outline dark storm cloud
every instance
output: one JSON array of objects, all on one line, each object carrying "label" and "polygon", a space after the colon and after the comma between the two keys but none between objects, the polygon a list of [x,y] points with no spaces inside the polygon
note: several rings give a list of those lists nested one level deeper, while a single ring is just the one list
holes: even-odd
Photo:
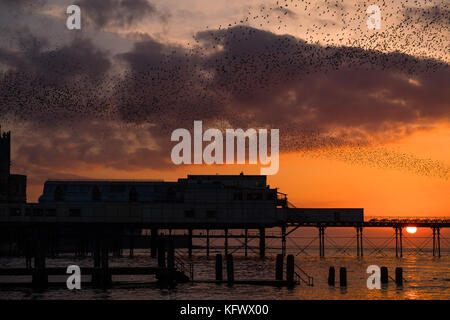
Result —
[{"label": "dark storm cloud", "polygon": [[[345,139],[350,141],[353,134],[358,141],[362,137],[384,132],[393,136],[405,126],[415,125],[425,119],[432,120],[448,119],[450,112],[448,103],[450,96],[442,87],[448,86],[450,80],[448,64],[432,60],[423,60],[405,54],[395,53],[388,54],[349,47],[325,47],[310,44],[290,36],[281,36],[268,32],[242,26],[228,29],[197,33],[198,47],[191,50],[167,46],[152,40],[137,43],[133,51],[121,56],[130,65],[130,74],[116,96],[117,105],[122,118],[133,121],[156,121],[160,127],[167,126],[171,129],[190,123],[195,119],[210,120],[226,119],[234,127],[247,127],[270,126],[283,129],[287,136],[299,135],[305,129],[318,128],[326,131],[332,128],[346,128]],[[295,139],[291,139],[283,145],[288,149],[296,148]]]},{"label": "dark storm cloud", "polygon": [[106,53],[94,47],[89,39],[76,39],[66,46],[47,51],[43,49],[42,41],[28,34],[29,41],[23,51],[19,52],[0,48],[0,63],[10,67],[0,76],[0,112],[5,115],[10,115],[23,120],[35,122],[53,122],[58,121],[69,122],[79,115],[91,116],[99,112],[105,114],[103,99],[99,91],[103,80],[111,65]]},{"label": "dark storm cloud", "polygon": [[160,16],[163,20],[168,18],[166,14],[160,14],[153,4],[145,0],[82,0],[77,3],[85,14],[89,17],[92,22],[99,27],[110,26],[127,27],[147,17],[150,17],[156,15]]}]

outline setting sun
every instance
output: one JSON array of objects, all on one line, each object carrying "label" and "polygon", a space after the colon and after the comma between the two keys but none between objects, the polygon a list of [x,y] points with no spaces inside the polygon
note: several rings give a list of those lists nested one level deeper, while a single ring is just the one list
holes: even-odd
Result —
[{"label": "setting sun", "polygon": [[406,230],[407,232],[412,234],[416,233],[417,229],[417,227],[407,227]]}]

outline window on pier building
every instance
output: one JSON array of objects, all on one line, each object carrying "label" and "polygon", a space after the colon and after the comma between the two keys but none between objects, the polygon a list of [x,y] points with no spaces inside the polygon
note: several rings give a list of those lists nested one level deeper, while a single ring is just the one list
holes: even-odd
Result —
[{"label": "window on pier building", "polygon": [[129,201],[132,202],[136,202],[138,199],[138,194],[135,187],[134,186],[132,187],[131,188],[129,192]]},{"label": "window on pier building", "polygon": [[54,192],[54,200],[57,201],[64,201],[64,192],[61,186],[57,186]]},{"label": "window on pier building", "polygon": [[101,199],[101,193],[99,188],[97,187],[99,186],[94,186],[92,192],[92,201],[100,201]]}]

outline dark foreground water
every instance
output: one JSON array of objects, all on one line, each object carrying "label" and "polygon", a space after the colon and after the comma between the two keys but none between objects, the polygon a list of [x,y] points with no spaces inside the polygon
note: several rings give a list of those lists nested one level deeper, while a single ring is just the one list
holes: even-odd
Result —
[{"label": "dark foreground water", "polygon": [[[49,289],[43,292],[36,292],[26,287],[0,284],[0,299],[236,299],[240,300],[253,299],[420,299],[450,299],[450,252],[443,252],[444,256],[440,258],[432,258],[430,254],[418,256],[409,255],[396,260],[391,249],[384,252],[388,255],[383,257],[372,256],[360,258],[354,256],[334,257],[330,249],[327,257],[321,259],[312,255],[296,255],[296,263],[314,278],[314,288],[302,284],[292,289],[264,286],[240,285],[232,286],[203,283],[180,284],[174,289],[159,289],[154,283],[154,276],[114,276],[113,281],[122,282],[109,290],[98,290],[82,284],[81,290],[72,291],[61,287]],[[257,258],[246,258],[236,255],[235,260],[235,280],[258,279],[275,279],[275,256],[268,256],[264,261]],[[388,266],[390,276],[394,277],[394,267],[403,267],[405,281],[403,288],[397,288],[393,281],[379,290],[369,290],[366,284],[368,275],[365,271],[369,265]],[[213,280],[215,276],[214,265],[214,253],[209,260],[203,256],[196,256],[191,261],[194,265],[195,280]],[[138,251],[133,260],[127,257],[119,258],[111,258],[110,266],[154,266],[157,262],[148,256],[148,251]],[[327,285],[328,269],[334,265],[338,279],[339,267],[347,267],[348,286],[344,289],[338,286],[332,287]],[[88,258],[77,258],[67,256],[47,260],[47,266],[66,266],[72,264],[82,266],[92,266],[92,260]],[[24,267],[24,258],[1,258],[0,267]],[[0,277],[0,283],[30,280],[31,277]],[[50,277],[50,281],[64,282],[66,277]],[[88,280],[89,276],[82,278]]]}]

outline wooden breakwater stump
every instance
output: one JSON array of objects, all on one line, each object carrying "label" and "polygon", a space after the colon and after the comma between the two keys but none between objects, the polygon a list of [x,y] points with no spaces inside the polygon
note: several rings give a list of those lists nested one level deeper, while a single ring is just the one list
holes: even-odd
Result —
[{"label": "wooden breakwater stump", "polygon": [[403,286],[403,268],[399,267],[398,266],[395,270],[395,281],[397,286]]},{"label": "wooden breakwater stump", "polygon": [[335,286],[335,269],[332,265],[329,269],[328,280],[328,285],[333,286]]},{"label": "wooden breakwater stump", "polygon": [[232,286],[234,282],[234,269],[233,256],[230,254],[229,253],[226,257],[227,271],[227,282],[229,286]]},{"label": "wooden breakwater stump", "polygon": [[388,282],[389,277],[388,276],[388,268],[383,266],[383,267],[379,268],[381,269],[381,279],[380,279],[382,284],[387,284]]},{"label": "wooden breakwater stump", "polygon": [[295,283],[294,274],[294,256],[291,254],[287,256],[286,265],[286,282],[288,287],[290,288],[294,287]]},{"label": "wooden breakwater stump", "polygon": [[222,255],[220,254],[216,254],[215,270],[216,280],[217,281],[222,281],[223,279],[223,268]]},{"label": "wooden breakwater stump", "polygon": [[347,287],[347,271],[345,267],[341,267],[340,270],[340,287]]},{"label": "wooden breakwater stump", "polygon": [[284,258],[282,254],[277,254],[276,259],[276,265],[275,276],[276,280],[280,280],[279,281],[283,280],[283,262]]}]

